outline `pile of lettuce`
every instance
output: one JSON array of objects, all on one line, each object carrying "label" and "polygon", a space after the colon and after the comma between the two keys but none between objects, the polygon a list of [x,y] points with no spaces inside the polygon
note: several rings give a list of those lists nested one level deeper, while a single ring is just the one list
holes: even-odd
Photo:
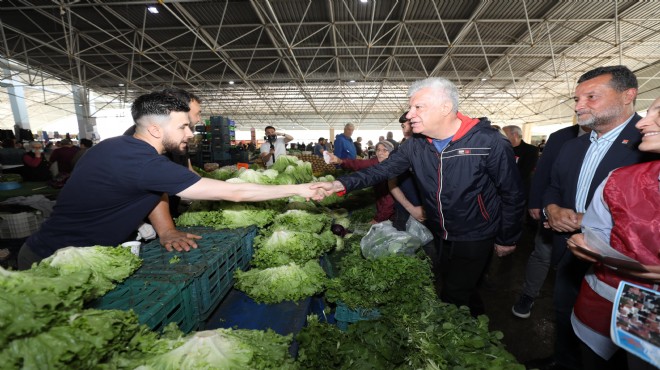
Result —
[{"label": "pile of lettuce", "polygon": [[86,309],[85,304],[105,293],[117,283],[132,274],[141,262],[129,248],[96,247],[65,248],[26,271],[15,272],[0,269],[0,367],[4,369],[254,369],[295,369],[295,364],[288,351],[292,337],[279,335],[271,331],[222,329],[183,336],[174,323],[165,328],[162,334],[153,332],[145,325],[140,325],[137,315],[131,311]]},{"label": "pile of lettuce", "polygon": [[161,338],[153,341],[143,357],[132,361],[132,365],[141,365],[135,369],[146,370],[212,369],[240,370],[245,369],[295,369],[294,359],[287,353],[292,340],[292,335],[282,336],[270,330],[265,331],[233,329],[219,329],[193,333],[185,337]]},{"label": "pile of lettuce", "polygon": [[0,355],[6,368],[89,368],[93,365],[104,360],[108,353],[117,348],[125,348],[134,328],[138,328],[136,315],[126,312],[84,310],[84,304],[104,294],[130,275],[140,266],[141,260],[130,252],[130,248],[93,246],[89,247],[71,247],[62,249],[29,270],[16,272],[0,269],[0,346],[3,350]]},{"label": "pile of lettuce", "polygon": [[300,210],[288,210],[287,212],[277,215],[274,220],[275,224],[279,229],[312,233],[320,233],[327,228],[332,222],[332,217],[325,213],[313,213]]},{"label": "pile of lettuce", "polygon": [[246,271],[237,270],[234,274],[236,281],[235,287],[240,290],[245,292],[253,299],[257,302],[269,303],[272,304],[289,300],[296,301],[314,295],[323,291],[325,284],[327,280],[325,272],[321,267],[318,261],[311,260],[303,265],[299,265],[293,262],[286,265],[262,269],[253,269]]},{"label": "pile of lettuce", "polygon": [[332,219],[329,215],[315,213],[299,210],[290,210],[280,215],[276,216],[273,223],[268,229],[264,229],[254,242],[255,251],[251,264],[253,268],[248,271],[235,273],[236,282],[235,287],[244,292],[256,301],[270,303],[277,303],[288,300],[298,300],[318,293],[324,290],[326,279],[325,273],[319,264],[319,258],[325,253],[333,249],[337,243],[337,237],[329,231]]},{"label": "pile of lettuce", "polygon": [[261,238],[256,241],[257,249],[253,257],[252,266],[258,268],[264,268],[280,266],[293,262],[300,264],[304,264],[308,261],[317,259],[326,252],[332,249],[336,242],[336,238],[330,231],[326,231],[320,234],[282,230],[273,232],[265,239]]},{"label": "pile of lettuce", "polygon": [[142,260],[131,252],[130,248],[95,246],[89,247],[69,247],[60,249],[53,255],[43,260],[31,269],[33,273],[39,273],[50,274],[48,270],[55,269],[57,275],[64,277],[84,271],[90,272],[92,280],[89,284],[94,287],[94,294],[97,298],[115,288],[117,282],[121,282],[128,277],[141,266]]},{"label": "pile of lettuce", "polygon": [[192,226],[203,226],[212,227],[216,229],[232,229],[256,225],[260,227],[266,226],[272,222],[277,212],[270,209],[252,209],[246,208],[244,209],[227,209],[219,211],[208,211],[186,212],[180,215],[176,220],[176,225],[181,227]]}]

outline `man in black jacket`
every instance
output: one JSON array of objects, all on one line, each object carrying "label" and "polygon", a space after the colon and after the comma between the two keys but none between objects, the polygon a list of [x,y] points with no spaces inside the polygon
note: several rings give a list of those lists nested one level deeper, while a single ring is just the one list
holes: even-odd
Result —
[{"label": "man in black jacket", "polygon": [[522,130],[519,126],[513,125],[509,125],[501,128],[512,145],[516,162],[523,184],[523,186],[526,196],[529,192],[532,175],[537,163],[539,150],[534,146],[524,142]]},{"label": "man in black jacket", "polygon": [[409,90],[410,109],[406,117],[410,120],[414,135],[380,164],[330,182],[314,185],[328,191],[351,191],[381,182],[412,169],[420,191],[428,225],[434,233],[437,247],[441,252],[440,269],[442,276],[441,299],[445,302],[469,306],[473,315],[482,314],[483,308],[477,293],[477,286],[494,251],[499,257],[513,252],[521,231],[521,220],[524,210],[524,196],[511,145],[504,136],[490,128],[490,122],[485,118],[473,119],[458,112],[458,91],[454,84],[444,78],[429,78],[414,83]]}]

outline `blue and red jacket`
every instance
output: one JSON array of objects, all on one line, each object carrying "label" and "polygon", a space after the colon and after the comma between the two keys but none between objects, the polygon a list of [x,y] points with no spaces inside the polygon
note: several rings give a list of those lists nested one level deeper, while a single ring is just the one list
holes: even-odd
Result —
[{"label": "blue and red jacket", "polygon": [[437,237],[453,241],[475,241],[494,238],[496,243],[502,245],[515,245],[521,235],[525,201],[519,173],[515,161],[512,147],[507,138],[491,128],[487,118],[473,119],[458,113],[462,123],[452,140],[442,151],[438,152],[431,139],[422,135],[414,135],[406,145],[391,153],[388,159],[377,165],[338,179],[348,191],[367,187],[397,176],[412,168],[418,186],[427,218],[427,224]]}]

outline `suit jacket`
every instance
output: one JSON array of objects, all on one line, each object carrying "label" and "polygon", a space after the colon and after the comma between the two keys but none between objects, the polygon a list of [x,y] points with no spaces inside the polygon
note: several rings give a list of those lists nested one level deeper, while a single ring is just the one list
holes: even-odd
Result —
[{"label": "suit jacket", "polygon": [[[589,135],[583,135],[565,142],[552,168],[550,185],[545,190],[543,198],[543,208],[550,204],[555,204],[561,207],[575,210],[575,201],[578,180],[584,158],[591,143]],[[640,152],[638,148],[642,136],[634,125],[642,118],[636,113],[613,143],[599,164],[589,187],[586,203],[587,208],[591,201],[595,190],[611,171],[617,168],[656,159],[657,154]],[[554,244],[555,251],[565,250],[565,237],[572,233],[555,233]]]},{"label": "suit jacket", "polygon": [[529,196],[528,208],[543,208],[543,195],[551,180],[551,172],[553,164],[558,156],[563,145],[569,140],[577,137],[579,132],[579,125],[574,125],[559,130],[552,133],[548,138],[543,151],[539,159],[533,175]]},{"label": "suit jacket", "polygon": [[513,148],[514,153],[518,169],[521,176],[526,197],[530,190],[532,174],[537,164],[539,151],[537,147],[529,144],[523,141],[518,146]]}]

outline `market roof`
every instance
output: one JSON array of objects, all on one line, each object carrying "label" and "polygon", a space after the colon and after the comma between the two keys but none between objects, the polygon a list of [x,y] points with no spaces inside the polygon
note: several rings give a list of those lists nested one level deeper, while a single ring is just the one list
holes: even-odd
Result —
[{"label": "market roof", "polygon": [[[205,101],[204,115],[225,115],[235,119],[239,127],[261,127],[270,124],[289,129],[325,129],[353,122],[358,129],[379,129],[398,126],[398,119],[407,106],[406,90],[412,81],[431,76],[447,77],[460,87],[460,110],[472,116],[488,116],[497,124],[549,123],[570,122],[573,114],[572,94],[578,75],[601,65],[625,64],[638,74],[641,93],[636,104],[639,111],[646,108],[657,95],[660,84],[660,7],[656,1],[584,1],[482,0],[449,1],[409,0],[359,0],[223,1],[201,0],[160,1],[82,0],[67,1],[7,0],[0,2],[0,62],[5,69],[11,65],[11,80],[4,76],[3,85],[22,84],[43,85],[51,93],[64,85],[63,94],[25,96],[31,102],[71,110],[71,83],[102,94],[88,112],[92,114],[102,108],[125,106],[141,93],[173,85],[193,91]],[[39,70],[56,77],[47,79]],[[147,9],[155,5],[157,15]]]}]

